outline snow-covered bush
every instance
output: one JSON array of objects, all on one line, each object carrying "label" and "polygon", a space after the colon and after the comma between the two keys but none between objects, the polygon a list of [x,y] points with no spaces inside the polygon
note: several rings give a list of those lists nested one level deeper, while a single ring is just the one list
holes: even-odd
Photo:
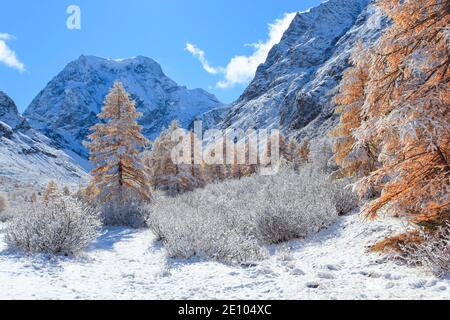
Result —
[{"label": "snow-covered bush", "polygon": [[25,204],[8,224],[6,230],[6,241],[9,247],[32,253],[45,253],[69,255],[74,255],[79,253],[91,242],[97,237],[101,224],[98,213],[93,208],[83,205],[77,200],[71,197],[63,196],[59,196],[46,203]]},{"label": "snow-covered bush", "polygon": [[276,176],[269,177],[266,184],[259,193],[259,199],[252,204],[255,209],[255,218],[257,229],[258,238],[266,243],[279,243],[297,238],[305,237],[311,233],[314,233],[334,222],[337,216],[333,194],[333,183],[327,181],[327,176],[319,172],[308,166],[296,173],[289,171],[285,171]]},{"label": "snow-covered bush", "polygon": [[311,143],[311,149],[309,157],[309,162],[313,165],[315,169],[321,172],[330,174],[337,169],[336,164],[331,160],[333,157],[333,148],[332,141],[327,138],[323,139],[317,140]]},{"label": "snow-covered bush", "polygon": [[111,202],[104,205],[101,209],[101,217],[105,225],[112,226],[127,226],[133,228],[142,228],[147,226],[148,211],[143,209],[141,202],[129,202],[123,203]]},{"label": "snow-covered bush", "polygon": [[326,175],[307,167],[298,173],[286,169],[274,176],[256,176],[209,185],[204,189],[199,190],[173,198],[158,198],[148,208],[150,214],[148,225],[163,242],[170,256],[188,258],[195,255],[206,256],[217,260],[242,262],[263,257],[265,253],[261,245],[276,243],[306,236],[332,224],[338,217],[333,196],[333,183],[326,180]]},{"label": "snow-covered bush", "polygon": [[148,223],[150,228],[164,244],[169,256],[173,258],[189,258],[196,255],[229,262],[241,262],[258,258],[262,256],[262,251],[255,237],[245,232],[236,220],[237,216],[227,213],[226,207],[220,208],[213,203],[214,196],[210,196],[201,190],[174,198],[159,197],[149,206],[150,216]]},{"label": "snow-covered bush", "polygon": [[2,194],[0,194],[0,213],[6,210],[8,206],[8,203],[6,197]]},{"label": "snow-covered bush", "polygon": [[342,216],[349,213],[360,205],[360,201],[358,196],[352,189],[351,185],[352,181],[348,179],[341,179],[339,180],[333,181],[333,186],[332,191],[334,202],[338,215]]},{"label": "snow-covered bush", "polygon": [[425,232],[421,233],[421,237],[422,241],[419,243],[412,243],[401,247],[402,254],[401,255],[400,260],[406,263],[407,265],[415,267],[420,266],[428,269],[437,276],[442,277],[450,274],[450,222],[448,222],[434,234],[426,233]]},{"label": "snow-covered bush", "polygon": [[335,181],[330,183],[329,188],[330,192],[333,196],[334,203],[338,214],[341,216],[347,214],[360,205],[359,198],[357,194],[353,191],[351,186],[353,182],[350,178],[334,179],[332,173],[337,171],[337,167],[335,161],[333,158],[333,146],[332,141],[328,138],[318,140],[314,141],[311,145],[310,159],[309,162],[310,170],[319,172],[319,173],[328,175],[330,179]]},{"label": "snow-covered bush", "polygon": [[9,206],[7,198],[2,194],[0,194],[0,222],[4,222],[10,219],[11,214],[10,213],[8,210]]}]

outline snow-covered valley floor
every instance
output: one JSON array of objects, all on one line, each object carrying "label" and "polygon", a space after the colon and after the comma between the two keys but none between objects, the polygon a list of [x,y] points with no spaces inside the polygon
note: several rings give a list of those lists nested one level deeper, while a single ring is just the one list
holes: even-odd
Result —
[{"label": "snow-covered valley floor", "polygon": [[450,278],[438,279],[420,269],[412,269],[387,262],[380,256],[366,253],[366,246],[390,231],[384,223],[363,221],[356,214],[343,218],[332,227],[309,239],[290,242],[288,245],[271,247],[271,256],[266,260],[244,268],[203,260],[178,261],[165,258],[164,250],[159,243],[152,241],[154,237],[150,231],[136,231],[120,228],[109,229],[79,258],[67,258],[29,257],[7,251],[1,230],[5,226],[0,224],[0,299],[296,299],[450,299]]}]

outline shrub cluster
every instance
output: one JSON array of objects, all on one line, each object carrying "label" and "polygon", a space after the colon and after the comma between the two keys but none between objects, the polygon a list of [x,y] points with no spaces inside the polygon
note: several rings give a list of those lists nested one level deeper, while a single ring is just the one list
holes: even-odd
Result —
[{"label": "shrub cluster", "polygon": [[11,214],[9,210],[9,206],[7,198],[2,194],[0,194],[0,222],[4,222],[10,219],[11,218]]},{"label": "shrub cluster", "polygon": [[148,225],[164,244],[170,256],[188,258],[198,255],[224,261],[243,262],[264,257],[263,244],[274,244],[305,237],[330,225],[336,220],[339,214],[343,214],[353,209],[356,204],[353,197],[347,194],[343,186],[327,179],[327,175],[311,166],[307,166],[296,172],[287,168],[274,176],[256,176],[209,185],[205,188],[173,198],[158,197],[147,209],[149,213]]},{"label": "shrub cluster", "polygon": [[450,223],[448,220],[443,226],[439,228],[437,232],[433,233],[425,232],[421,232],[420,237],[421,241],[405,245],[401,247],[401,255],[400,260],[410,266],[417,267],[425,267],[438,277],[443,277],[450,274]]},{"label": "shrub cluster", "polygon": [[46,203],[26,203],[23,208],[19,208],[13,219],[8,224],[6,230],[6,241],[10,248],[14,248],[31,253],[48,253],[60,255],[75,255],[79,253],[91,242],[97,238],[101,224],[98,213],[94,209],[89,206],[84,205],[73,197],[61,195]]}]

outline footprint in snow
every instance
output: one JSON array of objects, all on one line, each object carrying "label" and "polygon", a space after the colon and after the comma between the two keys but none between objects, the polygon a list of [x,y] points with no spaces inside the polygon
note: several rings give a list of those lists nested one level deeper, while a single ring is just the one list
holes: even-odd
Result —
[{"label": "footprint in snow", "polygon": [[291,274],[293,275],[300,276],[304,276],[305,274],[305,272],[299,268],[295,268],[291,270]]},{"label": "footprint in snow", "polygon": [[328,269],[330,271],[340,271],[341,269],[342,268],[338,265],[329,264],[325,266],[327,270]]},{"label": "footprint in snow", "polygon": [[335,279],[334,275],[333,275],[329,273],[321,272],[317,274],[317,277],[322,279],[326,279],[330,280]]},{"label": "footprint in snow", "polygon": [[319,288],[320,284],[317,282],[308,282],[307,284],[306,282],[306,287],[308,288],[315,289]]},{"label": "footprint in snow", "polygon": [[414,289],[418,289],[423,288],[426,286],[427,282],[427,281],[423,279],[419,279],[419,280],[409,283],[410,287]]}]

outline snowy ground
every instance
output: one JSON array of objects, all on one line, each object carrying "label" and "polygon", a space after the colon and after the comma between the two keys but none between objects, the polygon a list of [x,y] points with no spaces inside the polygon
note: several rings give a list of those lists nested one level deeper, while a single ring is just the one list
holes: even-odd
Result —
[{"label": "snowy ground", "polygon": [[126,229],[108,229],[97,242],[92,245],[83,257],[75,259],[66,258],[50,259],[42,256],[31,258],[8,252],[4,243],[0,223],[0,299],[445,299],[450,300],[450,278],[440,280],[420,269],[411,269],[386,262],[379,256],[366,254],[366,246],[391,231],[380,222],[362,221],[356,214],[341,219],[337,224],[314,237],[304,241],[295,241],[283,246],[271,248],[272,256],[267,260],[245,268],[198,260],[186,261],[166,260],[163,247],[152,241],[153,237],[150,231],[134,231]]}]

